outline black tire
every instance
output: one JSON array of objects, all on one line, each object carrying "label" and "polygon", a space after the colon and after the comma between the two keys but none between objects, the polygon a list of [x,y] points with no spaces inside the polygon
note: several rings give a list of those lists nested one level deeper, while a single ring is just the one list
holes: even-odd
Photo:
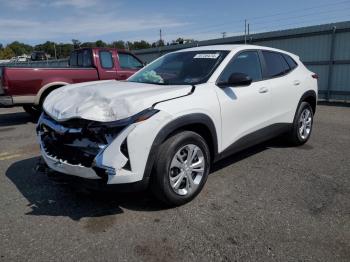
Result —
[{"label": "black tire", "polygon": [[[301,102],[298,108],[296,115],[295,114],[293,125],[291,130],[288,134],[290,143],[295,146],[299,146],[305,144],[309,139],[311,135],[313,123],[313,110],[311,106],[308,102]],[[302,135],[300,129],[302,125],[301,119],[301,115],[307,111],[310,113],[310,117],[311,121],[309,132],[308,131],[307,135]]]},{"label": "black tire", "polygon": [[32,105],[24,105],[23,107],[24,111],[30,115],[34,118],[38,118],[40,116],[41,112],[42,112],[41,107]]},{"label": "black tire", "polygon": [[43,93],[40,99],[40,101],[39,105],[24,105],[23,108],[25,112],[29,114],[35,119],[39,118],[43,110],[43,104],[46,98],[49,94],[49,93],[53,91],[54,89],[50,90],[49,90]]},{"label": "black tire", "polygon": [[[151,189],[154,195],[168,206],[177,206],[182,205],[190,201],[196,197],[202,189],[207,179],[210,168],[210,154],[209,149],[204,139],[196,133],[191,131],[183,131],[172,136],[162,143],[157,153],[157,157],[154,170],[151,180]],[[201,160],[204,160],[203,167],[204,172],[200,176],[200,181],[194,186],[189,187],[188,194],[182,195],[174,191],[176,190],[171,186],[170,177],[173,171],[171,168],[171,164],[176,154],[180,152],[183,148],[187,148],[187,146],[195,146],[197,150],[194,161],[197,157],[197,164],[201,162],[198,156],[199,153]],[[194,175],[196,181],[197,173],[191,169],[190,173]],[[183,181],[189,184],[188,178],[184,177]],[[177,190],[183,190],[182,188]]]}]

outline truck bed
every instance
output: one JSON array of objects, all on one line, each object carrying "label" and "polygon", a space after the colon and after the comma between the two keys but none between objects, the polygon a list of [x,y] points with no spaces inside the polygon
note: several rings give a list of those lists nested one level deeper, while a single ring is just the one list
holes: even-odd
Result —
[{"label": "truck bed", "polygon": [[47,84],[57,82],[57,84],[66,83],[70,84],[90,81],[94,81],[99,79],[98,74],[96,69],[92,67],[90,68],[76,68],[72,67],[58,68],[42,68],[38,67],[34,68],[14,67],[5,67],[4,70],[3,75],[6,75],[6,79],[9,84],[7,92],[8,95],[17,96],[21,96],[30,95],[38,93],[41,88]]}]

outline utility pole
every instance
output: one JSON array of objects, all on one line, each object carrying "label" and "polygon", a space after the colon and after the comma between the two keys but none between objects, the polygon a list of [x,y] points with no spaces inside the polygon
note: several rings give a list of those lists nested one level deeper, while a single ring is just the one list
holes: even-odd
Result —
[{"label": "utility pole", "polygon": [[160,28],[159,34],[160,38],[159,42],[159,46],[160,46],[162,39],[162,31]]},{"label": "utility pole", "polygon": [[247,34],[249,40],[250,38],[250,25],[248,22],[247,27]]},{"label": "utility pole", "polygon": [[247,40],[246,36],[247,32],[247,21],[245,18],[245,28],[244,33],[245,31],[244,36],[244,42],[246,45],[246,40]]},{"label": "utility pole", "polygon": [[54,49],[55,59],[57,59],[56,46],[54,42]]},{"label": "utility pole", "polygon": [[222,33],[222,38],[225,38],[226,36],[226,32],[222,32],[221,35]]}]

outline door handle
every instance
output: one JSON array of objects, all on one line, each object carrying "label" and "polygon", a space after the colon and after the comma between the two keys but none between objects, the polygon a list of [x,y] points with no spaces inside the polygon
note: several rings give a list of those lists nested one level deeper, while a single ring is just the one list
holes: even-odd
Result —
[{"label": "door handle", "polygon": [[298,80],[294,80],[293,84],[297,86],[298,85],[300,85],[300,81]]},{"label": "door handle", "polygon": [[262,87],[259,89],[259,93],[267,93],[268,92],[268,88],[264,87]]}]

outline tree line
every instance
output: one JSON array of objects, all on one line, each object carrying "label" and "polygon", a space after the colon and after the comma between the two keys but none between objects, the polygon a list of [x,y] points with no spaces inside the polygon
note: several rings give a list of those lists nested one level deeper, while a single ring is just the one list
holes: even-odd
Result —
[{"label": "tree line", "polygon": [[[94,42],[81,42],[77,39],[73,39],[71,43],[58,43],[50,41],[47,41],[44,43],[32,46],[18,41],[15,41],[5,46],[0,43],[0,59],[9,59],[13,57],[20,56],[24,54],[29,55],[34,51],[43,51],[47,54],[52,58],[64,58],[68,57],[73,50],[78,48],[91,47],[106,47],[123,49],[134,50],[169,45],[170,43],[165,44],[163,40],[159,40],[155,42],[151,43],[144,40],[136,41],[133,42],[129,41],[124,41],[120,40],[107,43],[101,40],[98,40]],[[178,39],[172,42],[171,44],[182,44],[184,40],[182,38],[178,38]]]}]

